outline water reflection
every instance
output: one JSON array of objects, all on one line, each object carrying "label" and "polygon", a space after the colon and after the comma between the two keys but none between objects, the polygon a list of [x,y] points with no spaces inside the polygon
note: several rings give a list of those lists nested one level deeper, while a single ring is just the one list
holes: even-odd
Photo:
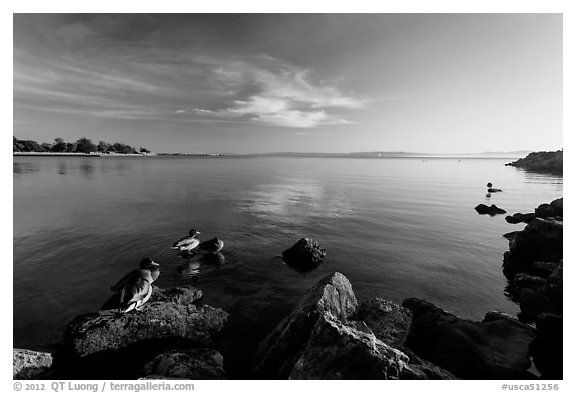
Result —
[{"label": "water reflection", "polygon": [[92,161],[84,161],[83,163],[79,165],[79,170],[81,174],[82,175],[87,178],[91,178],[93,175],[94,169],[94,165]]},{"label": "water reflection", "polygon": [[185,260],[178,269],[180,274],[185,277],[195,276],[215,270],[226,264],[226,260],[224,256],[221,252],[215,253],[201,253],[196,252],[191,254],[186,252],[187,253],[179,253],[179,256]]},{"label": "water reflection", "polygon": [[329,190],[323,185],[310,179],[286,178],[281,183],[261,185],[255,190],[248,191],[240,196],[240,209],[255,215],[277,219],[280,218],[286,222],[298,223],[310,217],[326,217],[337,218],[351,216],[352,208],[350,200],[333,190]]},{"label": "water reflection", "polygon": [[68,168],[66,162],[67,161],[61,160],[63,161],[59,161],[58,166],[58,173],[61,175],[66,175],[68,172]]},{"label": "water reflection", "polygon": [[39,172],[40,168],[38,164],[37,163],[27,162],[13,162],[13,174],[18,176],[15,177],[21,177],[20,175]]}]

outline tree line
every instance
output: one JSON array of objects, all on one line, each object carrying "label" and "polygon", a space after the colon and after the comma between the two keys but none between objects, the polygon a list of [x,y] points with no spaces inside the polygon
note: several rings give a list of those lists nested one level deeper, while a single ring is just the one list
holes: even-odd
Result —
[{"label": "tree line", "polygon": [[134,147],[121,143],[109,143],[104,141],[100,141],[95,145],[90,139],[83,137],[74,142],[66,142],[61,138],[55,138],[53,143],[43,142],[42,144],[32,140],[20,140],[14,136],[13,139],[13,152],[38,152],[83,153],[87,154],[92,152],[125,154],[150,153],[148,149],[140,147],[139,150]]}]

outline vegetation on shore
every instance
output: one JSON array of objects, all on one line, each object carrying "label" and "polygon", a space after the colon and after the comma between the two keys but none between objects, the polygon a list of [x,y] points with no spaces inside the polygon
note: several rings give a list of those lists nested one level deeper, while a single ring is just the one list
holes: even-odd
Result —
[{"label": "vegetation on shore", "polygon": [[103,141],[99,141],[98,144],[93,143],[90,139],[83,137],[74,142],[66,142],[61,138],[55,138],[53,143],[43,142],[39,143],[32,140],[20,140],[14,136],[13,139],[13,152],[42,152],[65,153],[81,153],[88,154],[97,152],[107,154],[105,153],[127,154],[150,153],[148,149],[141,147],[138,149],[120,142],[110,143]]}]

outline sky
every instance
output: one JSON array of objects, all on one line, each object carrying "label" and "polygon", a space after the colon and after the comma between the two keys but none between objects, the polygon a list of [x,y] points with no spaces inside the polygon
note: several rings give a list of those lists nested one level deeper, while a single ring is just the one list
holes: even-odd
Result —
[{"label": "sky", "polygon": [[469,153],[528,150],[555,150],[563,148],[562,127],[562,14],[99,14],[13,14],[13,136],[49,143],[59,136],[70,142],[85,136],[96,141],[121,142],[158,152],[227,153],[399,151],[430,153]]}]

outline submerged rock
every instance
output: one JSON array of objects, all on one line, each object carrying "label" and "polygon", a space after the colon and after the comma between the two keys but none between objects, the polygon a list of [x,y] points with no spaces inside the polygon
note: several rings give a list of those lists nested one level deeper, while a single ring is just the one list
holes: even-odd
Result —
[{"label": "submerged rock", "polygon": [[531,366],[529,346],[535,335],[534,329],[508,316],[498,313],[488,313],[482,322],[478,322],[459,318],[423,300],[412,298],[404,301],[403,305],[413,312],[413,320],[406,346],[423,358],[449,371],[458,377],[466,379],[525,379],[535,377],[526,370]]},{"label": "submerged rock", "polygon": [[302,238],[290,248],[282,252],[282,255],[286,262],[288,264],[298,270],[303,270],[305,271],[314,269],[322,260],[326,255],[326,250],[320,247],[316,241],[308,238]]},{"label": "submerged rock", "polygon": [[144,368],[148,379],[156,378],[161,379],[213,380],[226,379],[226,373],[224,370],[223,358],[221,354],[215,350],[207,348],[198,348],[186,350],[174,350],[163,353],[157,356],[150,362],[146,364]]},{"label": "submerged rock", "polygon": [[499,214],[504,214],[507,212],[493,204],[489,206],[482,204],[480,204],[475,207],[475,209],[480,215],[484,215],[489,214],[487,215],[493,216]]},{"label": "submerged rock", "polygon": [[73,350],[76,355],[82,357],[105,351],[118,349],[142,342],[170,339],[181,339],[203,345],[209,343],[213,335],[221,330],[229,315],[224,311],[207,305],[195,306],[189,302],[197,298],[201,293],[193,288],[176,288],[168,291],[157,291],[154,298],[145,304],[140,310],[122,314],[118,314],[114,311],[102,311],[78,316],[67,327],[65,333],[65,341]]},{"label": "submerged rock", "polygon": [[49,378],[53,359],[52,354],[43,352],[39,352],[25,349],[19,349],[13,348],[13,379],[21,380],[44,379]]}]

